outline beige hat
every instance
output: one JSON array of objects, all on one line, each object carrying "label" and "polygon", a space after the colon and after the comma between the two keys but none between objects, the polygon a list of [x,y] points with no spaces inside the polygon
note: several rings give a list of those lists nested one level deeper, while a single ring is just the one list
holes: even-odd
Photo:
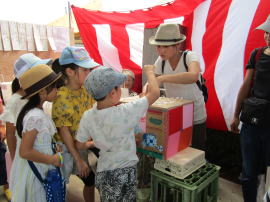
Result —
[{"label": "beige hat", "polygon": [[256,29],[258,29],[262,30],[266,32],[270,32],[270,15],[269,15],[265,22],[257,27]]},{"label": "beige hat", "polygon": [[167,46],[177,44],[183,42],[186,38],[186,36],[180,33],[179,25],[177,24],[160,24],[156,33],[155,36],[150,37],[149,39],[149,43],[152,45],[156,45]]},{"label": "beige hat", "polygon": [[130,76],[134,79],[135,79],[135,75],[134,75],[133,71],[132,71],[128,69],[124,69],[123,68],[122,73],[128,76]]},{"label": "beige hat", "polygon": [[22,74],[19,78],[19,82],[23,90],[25,91],[26,95],[22,97],[22,99],[31,97],[32,96],[36,94],[50,85],[54,82],[61,77],[61,72],[60,74],[56,74],[48,65],[41,64],[33,67]]}]

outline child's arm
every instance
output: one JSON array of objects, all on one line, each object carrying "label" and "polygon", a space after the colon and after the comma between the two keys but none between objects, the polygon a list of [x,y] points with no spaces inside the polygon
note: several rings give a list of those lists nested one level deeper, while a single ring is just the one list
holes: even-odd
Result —
[{"label": "child's arm", "polygon": [[79,142],[77,139],[75,144],[76,144],[77,151],[78,150],[86,150],[90,148],[93,148],[95,146],[93,141],[91,140],[90,140],[86,142]]},{"label": "child's arm", "polygon": [[13,123],[7,122],[6,123],[6,135],[7,143],[11,158],[13,160],[15,155],[16,145],[16,138],[15,134],[16,128]]},{"label": "child's arm", "polygon": [[61,160],[58,154],[50,155],[45,154],[38,151],[33,148],[34,142],[38,133],[38,131],[34,129],[30,131],[28,131],[23,133],[19,153],[20,151],[20,156],[23,158],[34,162],[47,164],[51,164],[55,166],[61,166]]},{"label": "child's arm", "polygon": [[145,96],[147,97],[149,105],[153,104],[159,97],[160,95],[159,85],[155,76],[154,71],[154,66],[152,65],[145,65],[143,69],[147,77],[148,84],[147,86],[147,90]]},{"label": "child's arm", "polygon": [[78,170],[79,173],[78,174],[83,177],[87,177],[89,173],[89,168],[84,160],[81,158],[79,153],[75,146],[75,143],[68,127],[66,126],[64,126],[59,128],[59,133],[61,138],[76,162],[76,166]]}]

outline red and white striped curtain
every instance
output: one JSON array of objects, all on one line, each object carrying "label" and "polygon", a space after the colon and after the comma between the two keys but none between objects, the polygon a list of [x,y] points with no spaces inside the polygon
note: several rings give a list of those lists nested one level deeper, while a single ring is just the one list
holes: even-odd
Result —
[{"label": "red and white striped curtain", "polygon": [[92,11],[72,6],[73,11],[84,45],[93,59],[97,62],[103,65],[112,67],[119,71],[123,68],[131,69],[136,75],[136,83],[135,90],[139,91],[141,87],[141,75],[142,55],[144,36],[144,29],[156,27],[168,19],[182,16],[186,17],[183,23],[187,28],[187,36],[188,48],[194,50],[200,57],[201,68],[207,81],[207,85],[209,90],[209,99],[207,103],[207,126],[214,129],[225,130],[229,129],[229,124],[232,118],[237,94],[244,77],[244,67],[253,48],[265,45],[263,38],[263,31],[254,31],[255,27],[264,22],[267,17],[270,13],[270,4],[268,0],[177,0],[172,3],[158,6],[149,9],[132,11],[127,13]]}]

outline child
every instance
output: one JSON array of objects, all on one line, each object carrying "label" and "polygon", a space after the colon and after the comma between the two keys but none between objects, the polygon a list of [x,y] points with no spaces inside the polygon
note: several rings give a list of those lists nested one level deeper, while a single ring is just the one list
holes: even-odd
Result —
[{"label": "child", "polygon": [[75,142],[75,134],[78,128],[79,122],[83,113],[92,107],[94,101],[83,87],[84,80],[91,70],[99,65],[92,60],[84,48],[74,47],[70,46],[65,48],[62,52],[61,56],[58,61],[59,66],[55,60],[54,67],[54,71],[59,71],[63,74],[65,85],[59,88],[57,99],[54,101],[52,109],[52,117],[58,130],[58,133],[56,137],[57,140],[63,143],[63,154],[65,163],[63,167],[63,171],[67,181],[71,173],[78,174],[85,184],[83,192],[84,198],[86,202],[90,201],[94,202],[94,192],[95,194],[94,186],[95,176],[93,172],[89,172],[89,168],[87,162],[87,152],[82,153],[80,154],[75,147],[74,140]]},{"label": "child", "polygon": [[[3,185],[5,195],[8,201],[12,200],[11,199],[11,193],[7,180],[6,160],[5,157],[6,150],[6,146],[4,142],[6,135],[5,127],[1,120],[0,121],[0,185]],[[1,86],[0,88],[0,114],[2,114],[4,110],[4,102]]]},{"label": "child", "polygon": [[[21,55],[14,64],[14,70],[15,78],[12,82],[12,94],[5,107],[3,114],[1,114],[0,119],[5,123],[6,131],[6,137],[8,148],[9,153],[12,160],[14,162],[20,159],[19,152],[19,148],[21,139],[17,136],[16,127],[16,122],[18,115],[22,108],[27,102],[27,99],[20,99],[25,94],[19,83],[19,77],[27,70],[36,65],[41,64],[48,64],[53,60],[49,59],[41,59],[33,54],[31,53]],[[17,179],[17,167],[11,166],[9,186],[12,192],[13,184]],[[8,198],[11,198],[11,193],[8,189],[7,192]]]},{"label": "child", "polygon": [[159,96],[159,88],[153,70],[155,66],[147,65],[144,68],[149,83],[147,92],[145,96],[135,101],[116,106],[119,102],[121,95],[121,85],[126,81],[126,75],[116,72],[112,68],[101,67],[92,71],[85,81],[85,86],[87,90],[94,98],[97,102],[93,108],[85,112],[81,120],[77,135],[77,147],[80,149],[85,149],[92,146],[93,142],[88,140],[93,140],[95,145],[100,149],[100,155],[98,160],[96,182],[96,186],[100,193],[102,202],[113,201],[136,201],[136,165],[138,161],[136,154],[136,147],[134,133],[134,126],[138,124],[139,120],[146,112],[148,108]]},{"label": "child", "polygon": [[125,81],[123,86],[128,89],[129,96],[135,96],[138,94],[131,89],[133,88],[135,81],[135,74],[133,73],[134,72],[128,69],[124,69],[123,68],[122,73],[126,75],[127,77],[126,81]]},{"label": "child", "polygon": [[42,106],[45,101],[49,101],[51,102],[56,98],[57,92],[55,81],[60,78],[61,75],[54,73],[48,65],[38,65],[26,71],[23,75],[19,77],[19,81],[25,93],[23,99],[27,98],[29,100],[19,114],[16,124],[16,128],[21,141],[19,152],[21,158],[14,162],[16,168],[17,176],[12,192],[12,202],[20,201],[35,202],[37,201],[42,202],[46,202],[45,190],[42,183],[37,178],[30,167],[27,160],[33,161],[42,178],[44,179],[46,174],[49,170],[61,165],[61,159],[58,154],[53,154],[52,147],[52,139],[56,131],[55,125],[49,116],[44,113]]},{"label": "child", "polygon": [[16,148],[16,123],[17,117],[23,106],[26,104],[27,100],[25,99],[21,99],[21,98],[24,94],[24,92],[19,83],[19,78],[25,71],[34,66],[41,64],[48,64],[53,60],[49,59],[41,59],[33,54],[32,53],[28,53],[20,56],[16,61],[14,65],[14,70],[15,78],[12,83],[12,95],[9,100],[7,104],[4,112],[1,116],[0,119],[5,122],[6,126],[6,130],[7,142],[8,147],[11,157],[12,161],[14,159]]}]

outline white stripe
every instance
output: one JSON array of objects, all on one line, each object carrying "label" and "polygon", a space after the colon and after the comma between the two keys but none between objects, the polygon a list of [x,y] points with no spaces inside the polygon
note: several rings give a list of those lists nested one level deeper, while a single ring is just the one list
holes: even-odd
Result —
[{"label": "white stripe", "polygon": [[168,19],[165,19],[164,22],[164,24],[168,24],[173,23],[182,24],[182,23],[184,19],[184,17],[182,16],[180,17]]},{"label": "white stripe", "polygon": [[221,52],[216,65],[214,77],[214,82],[216,91],[223,113],[227,126],[230,130],[230,123],[233,117],[234,110],[235,106],[235,102],[238,94],[239,89],[243,81],[243,73],[244,63],[243,65],[245,46],[248,35],[253,18],[260,0],[247,1],[245,0],[234,0],[230,6],[228,14],[223,31]]},{"label": "white stripe", "polygon": [[199,58],[201,71],[203,74],[205,70],[205,63],[202,54],[202,40],[206,30],[206,21],[209,8],[210,8],[211,0],[207,0],[202,3],[195,9],[194,14],[193,23],[191,40],[192,46],[192,50],[196,52]]},{"label": "white stripe", "polygon": [[141,67],[142,65],[143,51],[144,33],[144,23],[139,23],[137,24],[130,24],[126,25],[126,28],[129,39],[130,55],[130,59],[139,66]]},{"label": "white stripe", "polygon": [[108,24],[105,24],[101,25],[93,25],[96,31],[97,40],[98,46],[98,50],[102,60],[104,66],[111,67],[118,71],[121,71],[122,67],[119,58],[118,50],[111,42],[111,32],[110,27]]}]

